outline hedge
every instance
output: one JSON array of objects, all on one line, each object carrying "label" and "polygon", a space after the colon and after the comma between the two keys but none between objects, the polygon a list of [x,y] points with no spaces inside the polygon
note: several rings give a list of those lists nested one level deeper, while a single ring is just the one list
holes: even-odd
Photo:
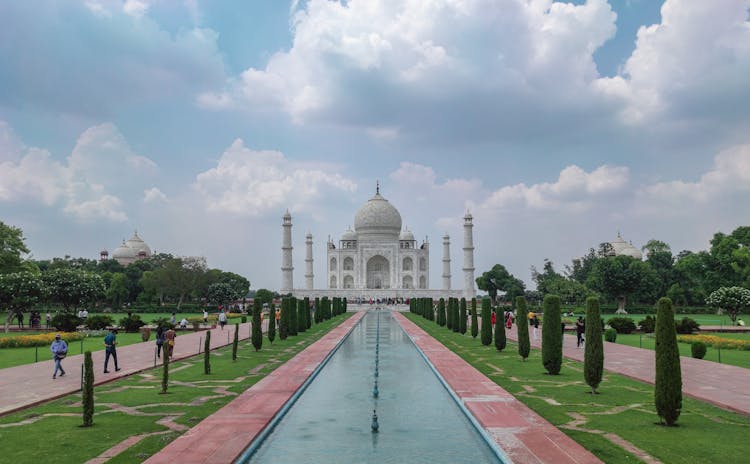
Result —
[{"label": "hedge", "polygon": [[[46,346],[51,345],[52,341],[55,339],[56,333],[52,332],[34,335],[22,335],[0,338],[0,348],[16,348],[23,347]],[[78,332],[60,332],[61,338],[69,344],[74,341],[78,341],[85,338],[85,334]]]}]

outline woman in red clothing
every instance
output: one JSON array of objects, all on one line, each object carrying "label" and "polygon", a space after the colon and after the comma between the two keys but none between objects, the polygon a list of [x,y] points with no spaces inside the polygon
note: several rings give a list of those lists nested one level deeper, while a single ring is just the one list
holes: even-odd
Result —
[{"label": "woman in red clothing", "polygon": [[493,309],[491,316],[491,323],[493,327],[496,323],[496,313]]}]

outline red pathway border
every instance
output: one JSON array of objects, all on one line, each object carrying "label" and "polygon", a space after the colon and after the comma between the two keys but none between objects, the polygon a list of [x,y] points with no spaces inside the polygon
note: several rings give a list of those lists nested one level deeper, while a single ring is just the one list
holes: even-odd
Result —
[{"label": "red pathway border", "polygon": [[401,314],[394,312],[394,317],[434,366],[466,407],[491,437],[512,461],[517,464],[546,463],[562,464],[573,463],[602,463],[598,458],[526,406]]},{"label": "red pathway border", "polygon": [[347,335],[366,312],[360,311],[333,329],[327,334],[278,368],[256,384],[219,410],[202,421],[147,460],[147,464],[223,464],[233,462],[267,426],[280,410],[343,338]]}]

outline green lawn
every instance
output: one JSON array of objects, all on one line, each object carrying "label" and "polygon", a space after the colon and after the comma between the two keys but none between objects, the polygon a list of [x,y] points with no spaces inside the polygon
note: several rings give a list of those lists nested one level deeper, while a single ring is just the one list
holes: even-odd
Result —
[{"label": "green lawn", "polygon": [[[612,434],[625,440],[637,448],[665,463],[721,462],[726,463],[745,462],[750,451],[747,439],[750,428],[750,417],[731,412],[685,397],[678,427],[666,427],[658,425],[653,403],[653,386],[613,374],[606,373],[598,395],[592,396],[583,380],[582,363],[565,360],[560,376],[548,376],[543,371],[540,350],[532,350],[530,357],[525,363],[520,360],[515,343],[509,343],[506,350],[499,352],[493,346],[483,347],[478,339],[452,332],[413,314],[406,314],[409,318],[495,382],[592,452],[608,464],[644,462],[633,454],[606,438],[604,434]],[[580,414],[585,422],[575,422],[572,414]]]},{"label": "green lawn", "polygon": [[[680,320],[684,317],[690,318],[696,321],[699,325],[722,326],[733,326],[731,319],[727,315],[705,314],[678,314],[674,316],[676,320]],[[603,314],[602,316],[607,322],[610,318],[617,317],[628,317],[634,320],[636,324],[647,316],[646,314],[630,314],[626,315],[608,314]],[[655,313],[651,315],[655,318]]]},{"label": "green lawn", "polygon": [[[616,341],[618,343],[653,350],[655,345],[655,339],[653,334],[618,334]],[[721,363],[746,368],[750,368],[750,351],[723,349],[720,351]],[[703,359],[716,362],[719,362],[719,350],[709,346]],[[750,339],[750,334],[720,333],[710,333],[710,335],[718,335],[724,338],[745,339]],[[678,343],[681,356],[692,357],[690,344],[684,343]]]},{"label": "green lawn", "polygon": [[[283,341],[277,339],[272,346],[265,337],[261,351],[255,352],[249,340],[241,340],[237,362],[231,361],[231,346],[212,351],[211,360],[212,373],[208,376],[203,374],[203,354],[173,363],[170,368],[170,386],[168,395],[160,395],[161,367],[143,372],[96,388],[94,427],[80,429],[81,419],[80,394],[73,394],[40,406],[34,407],[0,418],[0,443],[18,445],[3,447],[3,462],[24,463],[37,463],[51,458],[58,463],[81,463],[93,458],[131,436],[156,432],[166,433],[148,437],[109,461],[111,464],[142,462],[184,432],[174,431],[156,422],[171,416],[176,423],[189,428],[220,408],[354,313],[347,314],[313,326],[311,330]],[[126,414],[121,407],[130,407],[149,416]],[[32,446],[28,446],[30,437],[34,437]],[[25,425],[21,421],[34,421]]]}]

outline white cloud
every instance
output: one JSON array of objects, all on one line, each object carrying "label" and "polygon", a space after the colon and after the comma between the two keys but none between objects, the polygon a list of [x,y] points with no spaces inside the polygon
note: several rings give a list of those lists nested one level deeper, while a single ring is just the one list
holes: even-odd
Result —
[{"label": "white cloud", "polygon": [[356,184],[339,173],[323,169],[317,169],[307,164],[295,163],[287,160],[282,153],[275,151],[258,151],[247,148],[241,139],[236,139],[218,160],[217,166],[197,175],[193,188],[204,197],[207,209],[214,212],[227,212],[241,215],[256,216],[272,211],[277,212],[287,207],[292,211],[305,211],[324,195],[356,191]]},{"label": "white cloud", "polygon": [[[5,122],[0,122],[0,160],[8,159],[0,164],[0,201],[14,203],[28,201],[37,202],[49,207],[61,204],[64,212],[85,221],[89,221],[98,218],[120,222],[128,219],[119,195],[127,195],[146,178],[156,173],[157,165],[148,158],[133,153],[122,135],[114,125],[108,123],[91,127],[83,132],[65,163],[58,162],[47,150],[24,146]],[[8,139],[13,143],[1,143]]]},{"label": "white cloud", "polygon": [[135,17],[139,18],[145,15],[149,8],[149,4],[141,0],[126,0],[122,7],[124,12],[129,15]]},{"label": "white cloud", "polygon": [[152,187],[152,188],[144,190],[144,197],[143,199],[144,203],[165,202],[169,202],[168,197],[160,189],[156,187]]}]

